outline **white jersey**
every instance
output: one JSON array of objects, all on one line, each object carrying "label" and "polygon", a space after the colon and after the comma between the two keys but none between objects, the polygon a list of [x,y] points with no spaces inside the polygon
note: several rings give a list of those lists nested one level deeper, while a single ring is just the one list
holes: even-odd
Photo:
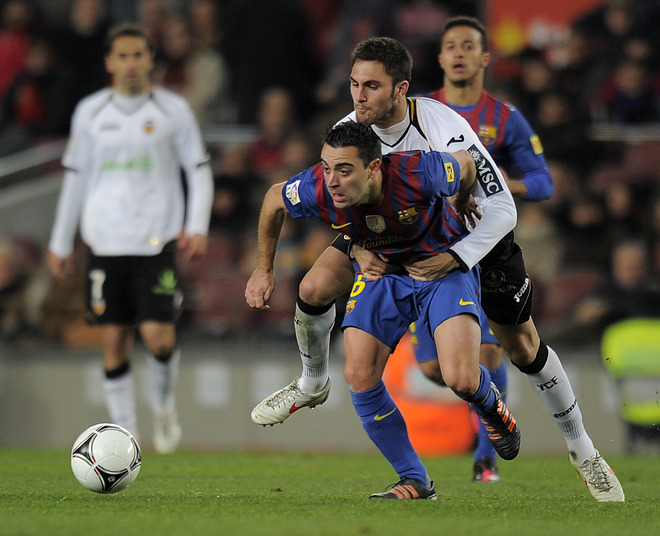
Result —
[{"label": "white jersey", "polygon": [[[160,88],[136,97],[127,97],[107,88],[90,95],[81,101],[74,112],[70,139],[62,161],[66,171],[49,247],[57,256],[65,258],[72,252],[76,230],[79,224],[82,238],[97,256],[138,255],[150,256],[159,254],[165,244],[177,238],[184,229],[187,235],[207,234],[212,204],[213,182],[208,155],[203,145],[198,125],[186,100],[173,92]],[[182,167],[185,172],[188,199],[186,207],[181,174]]]},{"label": "white jersey", "polygon": [[[443,152],[454,152],[461,149],[467,150],[474,156],[477,167],[477,178],[472,193],[483,215],[479,222],[469,235],[450,248],[463,262],[466,268],[472,268],[510,231],[515,227],[517,214],[513,198],[501,172],[465,118],[447,106],[435,100],[427,98],[408,98],[408,114],[403,121],[386,129],[371,126],[381,140],[383,153],[413,150],[433,150]],[[356,120],[356,113],[352,112],[342,120]]]}]

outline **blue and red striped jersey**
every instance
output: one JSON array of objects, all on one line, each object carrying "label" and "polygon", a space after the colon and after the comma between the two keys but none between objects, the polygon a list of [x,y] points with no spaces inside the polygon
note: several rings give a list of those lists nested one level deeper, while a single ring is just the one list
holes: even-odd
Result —
[{"label": "blue and red striped jersey", "polygon": [[293,218],[307,217],[324,222],[348,236],[362,247],[386,256],[394,263],[415,256],[430,256],[446,250],[467,235],[468,231],[462,220],[445,198],[458,192],[460,181],[460,173],[457,161],[447,153],[416,151],[390,153],[382,158],[383,192],[382,200],[376,205],[357,205],[346,208],[336,208],[325,184],[322,165],[318,164],[289,179],[283,191],[283,197],[287,209]]}]

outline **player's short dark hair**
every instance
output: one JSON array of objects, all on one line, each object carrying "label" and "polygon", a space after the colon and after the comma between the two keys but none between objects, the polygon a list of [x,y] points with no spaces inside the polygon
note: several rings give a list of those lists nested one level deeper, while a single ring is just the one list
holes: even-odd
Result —
[{"label": "player's short dark hair", "polygon": [[114,43],[118,38],[126,36],[140,38],[145,41],[150,52],[153,53],[153,49],[151,41],[147,32],[143,27],[138,24],[129,22],[127,23],[122,23],[112,27],[108,32],[106,39],[106,55],[110,55]]},{"label": "player's short dark hair", "polygon": [[387,75],[392,77],[394,84],[404,81],[410,81],[412,77],[413,58],[407,48],[400,42],[394,38],[384,37],[373,37],[362,41],[355,47],[352,53],[351,60],[352,65],[359,61],[375,61],[382,64]]},{"label": "player's short dark hair", "polygon": [[442,44],[444,37],[449,30],[455,27],[462,26],[470,27],[480,33],[482,44],[482,51],[486,53],[489,49],[488,35],[486,28],[478,19],[466,16],[456,16],[446,20],[440,38],[440,46],[442,49]]},{"label": "player's short dark hair", "polygon": [[371,127],[363,123],[352,121],[345,121],[328,129],[324,135],[323,142],[333,148],[354,147],[358,148],[358,155],[365,165],[365,167],[374,160],[382,157],[381,145],[381,141]]}]

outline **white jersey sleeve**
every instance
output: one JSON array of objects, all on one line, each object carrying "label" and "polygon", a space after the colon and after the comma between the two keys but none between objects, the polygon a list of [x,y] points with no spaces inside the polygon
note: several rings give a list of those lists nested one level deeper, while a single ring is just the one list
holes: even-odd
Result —
[{"label": "white jersey sleeve", "polygon": [[[96,95],[80,102],[74,112],[71,123],[71,131],[63,157],[62,162],[64,169],[64,179],[58,202],[55,220],[51,234],[49,245],[49,249],[58,256],[62,258],[68,257],[73,251],[76,232],[78,227],[85,198],[85,191],[87,184],[85,178],[89,172],[89,168],[93,152],[89,127],[86,110],[89,100],[96,100]],[[99,95],[99,102],[108,101],[111,94],[109,90],[103,90]]]},{"label": "white jersey sleeve", "polygon": [[460,149],[466,149],[473,155],[477,168],[477,178],[472,193],[483,216],[470,234],[451,248],[464,264],[463,269],[470,269],[475,265],[508,233],[515,227],[517,214],[514,200],[503,176],[496,164],[466,120],[448,107],[432,99],[418,98],[415,102],[419,128],[428,141],[431,149],[443,152],[453,152]]},{"label": "white jersey sleeve", "polygon": [[208,231],[212,208],[213,191],[214,187],[212,173],[210,165],[210,158],[205,149],[197,121],[191,108],[187,107],[182,114],[181,123],[176,135],[175,144],[178,159],[184,171],[188,189],[188,193],[186,213],[185,231],[188,236],[196,234],[206,235]]}]

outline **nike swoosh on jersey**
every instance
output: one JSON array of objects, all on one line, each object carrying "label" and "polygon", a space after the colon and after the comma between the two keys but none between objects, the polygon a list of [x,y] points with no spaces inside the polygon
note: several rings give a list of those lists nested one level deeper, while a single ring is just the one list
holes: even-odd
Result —
[{"label": "nike swoosh on jersey", "polygon": [[345,224],[339,225],[337,225],[333,223],[332,222],[331,227],[334,229],[340,229],[350,225],[351,224],[350,222]]},{"label": "nike swoosh on jersey", "polygon": [[464,306],[470,305],[474,305],[476,304],[472,301],[467,301],[461,298],[459,301],[459,305]]},{"label": "nike swoosh on jersey", "polygon": [[377,414],[374,418],[375,421],[378,421],[382,420],[391,415],[396,411],[396,407],[386,414],[381,416]]}]

